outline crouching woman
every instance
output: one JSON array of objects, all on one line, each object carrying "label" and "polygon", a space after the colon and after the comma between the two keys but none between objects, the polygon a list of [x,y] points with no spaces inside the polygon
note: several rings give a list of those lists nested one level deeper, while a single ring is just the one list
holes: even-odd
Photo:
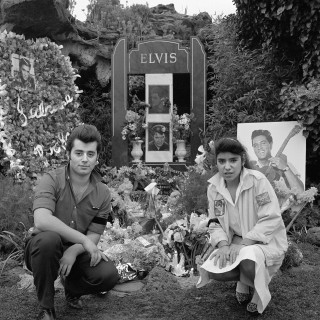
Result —
[{"label": "crouching woman", "polygon": [[277,197],[271,185],[265,176],[258,171],[248,169],[248,158],[245,149],[238,140],[230,138],[223,138],[216,143],[215,150],[218,172],[210,179],[207,193],[209,204],[209,217],[213,222],[209,226],[211,244],[217,248],[202,265],[200,269],[200,277],[197,287],[201,287],[213,279],[219,281],[237,281],[236,298],[240,304],[246,304],[248,312],[257,313],[262,313],[271,299],[268,285],[282,263],[287,246],[286,230],[281,216]]}]

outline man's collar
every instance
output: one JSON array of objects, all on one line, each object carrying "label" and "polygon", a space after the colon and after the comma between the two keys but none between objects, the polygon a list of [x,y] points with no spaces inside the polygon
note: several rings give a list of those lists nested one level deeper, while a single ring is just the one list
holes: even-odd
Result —
[{"label": "man's collar", "polygon": [[[100,174],[94,169],[91,173],[90,176],[90,183],[95,184],[100,183],[102,179]],[[70,175],[70,163],[67,164],[65,168],[65,179],[69,181],[71,180]]]}]

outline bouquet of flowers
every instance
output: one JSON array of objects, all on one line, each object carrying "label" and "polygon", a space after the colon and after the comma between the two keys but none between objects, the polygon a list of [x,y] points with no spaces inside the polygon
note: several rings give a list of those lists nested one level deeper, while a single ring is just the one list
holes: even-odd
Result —
[{"label": "bouquet of flowers", "polygon": [[[282,204],[281,209],[282,215],[287,209],[293,208],[292,212],[290,215],[291,220],[286,227],[287,232],[289,231],[294,222],[297,218],[303,209],[308,203],[312,203],[315,199],[318,194],[318,190],[316,187],[312,187],[300,193],[296,188],[289,189],[283,180],[278,181],[274,181],[276,195],[282,197],[286,198],[286,201]],[[297,206],[294,208],[292,207]]]},{"label": "bouquet of flowers", "polygon": [[131,141],[132,140],[143,140],[145,135],[145,130],[146,126],[145,119],[144,115],[139,114],[134,111],[130,110],[128,110],[125,117],[126,122],[121,133],[122,135],[122,139]]},{"label": "bouquet of flowers", "polygon": [[145,108],[149,106],[146,103],[142,102],[137,98],[133,97],[133,103],[132,110],[128,110],[125,117],[125,124],[123,128],[121,133],[123,138],[121,139],[130,141],[135,140],[144,140],[145,134],[145,130],[147,126],[145,120]]},{"label": "bouquet of flowers", "polygon": [[[207,242],[208,238],[207,231],[208,229],[206,225],[207,217],[206,215],[199,216],[193,212],[190,217],[190,223],[185,219],[176,220],[175,222],[168,226],[164,233],[162,242],[166,249],[169,253],[173,249],[175,254],[177,253],[181,260],[182,256],[186,268],[196,270],[196,256],[200,254],[203,250]],[[179,269],[173,268],[174,274],[178,275]]]},{"label": "bouquet of flowers", "polygon": [[185,113],[181,115],[177,115],[177,109],[176,105],[174,105],[171,119],[171,123],[173,136],[173,141],[180,140],[188,140],[192,134],[191,127],[191,122],[194,118],[194,114],[192,112],[191,114]]},{"label": "bouquet of flowers", "polygon": [[315,196],[317,196],[318,192],[317,188],[313,187],[309,188],[309,189],[302,192],[299,192],[296,188],[292,188],[292,189],[288,188],[283,180],[278,180],[280,181],[274,181],[275,187],[275,191],[278,197],[279,196],[285,198],[289,201],[290,205],[299,205],[304,204],[315,201]]}]

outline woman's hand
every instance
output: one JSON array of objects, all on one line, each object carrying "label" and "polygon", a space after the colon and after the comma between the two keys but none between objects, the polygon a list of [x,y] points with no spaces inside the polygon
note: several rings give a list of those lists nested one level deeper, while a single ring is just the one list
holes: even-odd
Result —
[{"label": "woman's hand", "polygon": [[231,264],[234,263],[237,257],[238,256],[241,249],[244,245],[238,244],[232,244],[230,247],[230,262]]},{"label": "woman's hand", "polygon": [[228,260],[229,260],[230,249],[231,248],[227,245],[220,247],[216,252],[211,255],[210,259],[211,261],[214,257],[214,265],[216,265],[218,260],[219,260],[219,267],[220,269],[225,267]]}]

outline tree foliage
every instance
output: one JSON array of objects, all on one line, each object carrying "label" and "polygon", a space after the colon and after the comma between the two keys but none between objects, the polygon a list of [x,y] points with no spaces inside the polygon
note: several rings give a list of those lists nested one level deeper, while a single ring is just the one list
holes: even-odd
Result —
[{"label": "tree foliage", "polygon": [[[254,49],[274,50],[276,56],[283,57],[284,63],[293,63],[300,71],[294,82],[283,79],[283,86],[280,92],[280,103],[278,107],[280,114],[279,120],[296,120],[302,123],[305,127],[304,133],[307,138],[307,168],[318,168],[318,155],[320,143],[319,134],[319,90],[320,64],[320,39],[319,35],[320,21],[320,2],[316,0],[261,0],[257,1],[249,0],[235,0],[239,20],[238,35],[242,44]],[[312,174],[312,179],[317,178]]]},{"label": "tree foliage", "polygon": [[304,134],[307,138],[307,175],[308,183],[315,182],[319,182],[320,176],[318,168],[320,164],[319,162],[320,132],[319,128],[320,126],[320,83],[319,79],[312,79],[310,82],[302,84],[284,84],[280,94],[281,103],[279,107],[281,111],[280,118],[286,120],[297,120],[304,126]]},{"label": "tree foliage", "polygon": [[289,60],[295,60],[299,66],[304,78],[319,76],[320,58],[319,54],[320,50],[320,39],[319,35],[320,21],[319,16],[320,2],[316,0],[234,0],[236,5],[239,19],[239,37],[244,44],[252,48],[268,48],[273,47],[281,57],[283,54]]},{"label": "tree foliage", "polygon": [[81,120],[85,123],[95,125],[101,134],[102,140],[103,149],[99,156],[99,163],[109,165],[112,158],[112,129],[111,127],[112,123],[111,104],[110,94],[106,92],[106,89],[101,87],[101,86],[97,79],[91,78],[87,78],[85,85],[80,78],[79,80],[78,85],[83,89],[83,94],[79,97],[80,106],[78,110]]},{"label": "tree foliage", "polygon": [[292,79],[295,73],[294,67],[290,66],[280,66],[281,61],[274,60],[273,51],[251,50],[240,46],[236,39],[237,21],[236,16],[230,16],[214,23],[211,27],[204,29],[200,35],[206,47],[208,54],[208,88],[210,99],[208,103],[208,107],[206,118],[207,133],[214,139],[224,136],[235,136],[237,123],[259,122],[266,121],[275,121],[279,119],[279,113],[278,106],[280,102],[279,94],[282,81]]}]

